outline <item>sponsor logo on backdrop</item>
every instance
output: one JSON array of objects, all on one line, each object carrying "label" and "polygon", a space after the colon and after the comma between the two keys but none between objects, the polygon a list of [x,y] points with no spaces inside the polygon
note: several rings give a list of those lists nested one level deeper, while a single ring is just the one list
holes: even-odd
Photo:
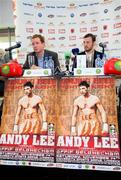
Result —
[{"label": "sponsor logo on backdrop", "polygon": [[83,38],[83,36],[81,36],[78,38],[82,40]]},{"label": "sponsor logo on backdrop", "polygon": [[45,25],[45,23],[43,22],[36,22],[37,25]]},{"label": "sponsor logo on backdrop", "polygon": [[117,36],[121,35],[121,32],[116,32],[118,33],[114,33],[113,36]]},{"label": "sponsor logo on backdrop", "polygon": [[115,8],[114,11],[118,11],[121,10],[121,6],[119,6]]},{"label": "sponsor logo on backdrop", "polygon": [[[114,40],[113,44],[120,44],[121,42],[117,39],[115,40]],[[117,49],[116,47],[115,49]]]},{"label": "sponsor logo on backdrop", "polygon": [[49,37],[48,39],[49,41],[54,40],[56,40],[56,38],[54,37]]},{"label": "sponsor logo on backdrop", "polygon": [[112,0],[103,0],[103,2],[101,4],[103,5],[112,3]]},{"label": "sponsor logo on backdrop", "polygon": [[81,5],[80,3],[79,7],[87,7],[89,5],[87,4],[83,4]]},{"label": "sponsor logo on backdrop", "polygon": [[52,6],[47,5],[46,8],[53,9],[56,7],[54,6],[50,5]]},{"label": "sponsor logo on backdrop", "polygon": [[89,13],[89,15],[96,15],[100,13],[98,12],[91,12],[93,13]]},{"label": "sponsor logo on backdrop", "polygon": [[54,18],[54,15],[52,14],[50,14],[46,17],[50,18]]},{"label": "sponsor logo on backdrop", "polygon": [[73,3],[70,3],[68,7],[66,8],[69,9],[74,9],[78,7]]},{"label": "sponsor logo on backdrop", "polygon": [[67,46],[65,44],[61,44],[60,43],[59,48],[65,48]]},{"label": "sponsor logo on backdrop", "polygon": [[82,33],[83,32],[87,32],[87,28],[80,28],[80,32]]},{"label": "sponsor logo on backdrop", "polygon": [[64,18],[68,16],[64,15],[58,15],[55,17],[60,18]]},{"label": "sponsor logo on backdrop", "polygon": [[69,40],[76,40],[76,36],[69,36]]},{"label": "sponsor logo on backdrop", "polygon": [[60,26],[65,26],[64,22],[61,22],[57,25]]},{"label": "sponsor logo on backdrop", "polygon": [[108,13],[108,9],[105,9],[104,12],[105,14]]},{"label": "sponsor logo on backdrop", "polygon": [[48,29],[48,34],[55,34],[55,29]]},{"label": "sponsor logo on backdrop", "polygon": [[91,24],[97,24],[97,20],[95,19],[94,18],[91,22]]},{"label": "sponsor logo on backdrop", "polygon": [[40,11],[38,14],[38,17],[42,17],[42,13]]},{"label": "sponsor logo on backdrop", "polygon": [[51,48],[55,48],[55,45],[54,44],[50,44],[49,47]]},{"label": "sponsor logo on backdrop", "polygon": [[43,29],[40,28],[39,31],[39,33],[43,33]]},{"label": "sponsor logo on backdrop", "polygon": [[35,3],[37,4],[33,7],[36,9],[41,9],[45,8],[42,3]]},{"label": "sponsor logo on backdrop", "polygon": [[76,44],[69,44],[69,47],[76,47],[78,45]]},{"label": "sponsor logo on backdrop", "polygon": [[93,32],[98,31],[98,27],[96,26],[95,27],[91,27],[90,29],[92,33]]},{"label": "sponsor logo on backdrop", "polygon": [[117,20],[121,19],[121,16],[119,14],[115,16],[117,17],[114,18],[114,20]]},{"label": "sponsor logo on backdrop", "polygon": [[27,3],[25,3],[23,2],[22,4],[26,6],[31,6],[32,8],[33,4]]},{"label": "sponsor logo on backdrop", "polygon": [[24,15],[30,16],[34,16],[34,14],[30,13],[24,12]]},{"label": "sponsor logo on backdrop", "polygon": [[103,30],[107,30],[108,28],[108,26],[107,25],[103,25]]},{"label": "sponsor logo on backdrop", "polygon": [[65,6],[56,6],[56,8],[61,9],[65,9],[67,7]]},{"label": "sponsor logo on backdrop", "polygon": [[88,24],[84,21],[81,21],[80,24],[81,25],[85,25]]},{"label": "sponsor logo on backdrop", "polygon": [[109,18],[105,18],[101,19],[101,21],[109,21],[111,19]]},{"label": "sponsor logo on backdrop", "polygon": [[76,15],[73,13],[71,13],[70,16],[72,18]]},{"label": "sponsor logo on backdrop", "polygon": [[114,24],[114,29],[121,28],[121,22]]},{"label": "sponsor logo on backdrop", "polygon": [[26,28],[26,32],[31,33],[35,32],[34,31],[34,29],[32,28]]},{"label": "sponsor logo on backdrop", "polygon": [[67,24],[72,25],[76,25],[78,23],[74,22],[70,22]]},{"label": "sponsor logo on backdrop", "polygon": [[58,38],[60,40],[65,40],[67,38],[63,36]]},{"label": "sponsor logo on backdrop", "polygon": [[29,19],[26,23],[26,25],[33,25],[33,22],[30,20]]},{"label": "sponsor logo on backdrop", "polygon": [[48,26],[54,26],[54,23],[53,22],[49,22]]},{"label": "sponsor logo on backdrop", "polygon": [[101,36],[103,38],[108,38],[109,37],[109,33],[102,33]]},{"label": "sponsor logo on backdrop", "polygon": [[66,29],[58,29],[58,33],[61,34],[65,34],[66,33]]},{"label": "sponsor logo on backdrop", "polygon": [[70,30],[71,33],[74,33],[75,31],[74,27],[73,29],[72,27]]},{"label": "sponsor logo on backdrop", "polygon": [[84,17],[88,14],[86,13],[82,13],[81,12],[80,17]]},{"label": "sponsor logo on backdrop", "polygon": [[89,6],[93,6],[96,5],[96,6],[100,3],[98,2],[96,3],[90,3]]}]

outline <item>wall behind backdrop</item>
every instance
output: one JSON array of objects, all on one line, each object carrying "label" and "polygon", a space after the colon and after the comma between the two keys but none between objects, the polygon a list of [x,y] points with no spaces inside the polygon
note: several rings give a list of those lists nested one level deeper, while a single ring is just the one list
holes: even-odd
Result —
[{"label": "wall behind backdrop", "polygon": [[26,53],[32,50],[31,45],[31,36],[36,33],[39,33],[44,35],[46,39],[46,48],[58,52],[59,56],[60,63],[63,64],[64,62],[64,52],[69,50],[70,52],[74,48],[79,48],[81,52],[83,49],[83,36],[87,33],[92,33],[97,35],[97,49],[101,51],[102,50],[98,45],[100,41],[107,44],[106,52],[109,57],[121,57],[121,12],[121,0],[80,0],[82,1],[76,0],[57,0],[59,1],[53,0],[23,0],[19,1],[13,0],[13,6],[14,20],[16,29],[15,31],[16,37],[16,41],[22,41],[22,46],[19,50],[18,58],[21,63],[25,62]]}]

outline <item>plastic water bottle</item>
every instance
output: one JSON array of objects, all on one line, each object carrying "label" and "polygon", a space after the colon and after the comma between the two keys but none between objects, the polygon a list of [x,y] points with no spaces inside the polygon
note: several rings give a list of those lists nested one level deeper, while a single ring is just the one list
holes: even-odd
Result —
[{"label": "plastic water bottle", "polygon": [[54,62],[51,55],[50,57],[49,55],[48,64],[48,68],[50,68],[52,72],[53,75],[54,72]]},{"label": "plastic water bottle", "polygon": [[47,69],[48,67],[48,57],[45,57],[44,60],[44,68]]},{"label": "plastic water bottle", "polygon": [[100,55],[97,55],[97,58],[95,60],[95,67],[98,68],[102,68],[104,64],[103,59],[100,58]]},{"label": "plastic water bottle", "polygon": [[103,65],[106,63],[107,59],[105,52],[103,55],[103,59],[102,57],[103,61]]}]

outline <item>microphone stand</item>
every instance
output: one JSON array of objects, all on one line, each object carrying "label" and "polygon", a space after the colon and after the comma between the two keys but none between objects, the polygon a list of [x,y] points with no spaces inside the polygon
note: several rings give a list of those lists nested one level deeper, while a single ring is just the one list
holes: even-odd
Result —
[{"label": "microphone stand", "polygon": [[102,52],[104,55],[105,50],[104,46],[103,48],[102,46]]},{"label": "microphone stand", "polygon": [[12,60],[12,50],[9,50],[9,59]]}]

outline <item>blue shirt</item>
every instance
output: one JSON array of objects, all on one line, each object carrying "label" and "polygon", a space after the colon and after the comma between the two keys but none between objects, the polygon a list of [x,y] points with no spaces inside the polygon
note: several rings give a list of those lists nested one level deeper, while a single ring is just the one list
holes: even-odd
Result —
[{"label": "blue shirt", "polygon": [[38,58],[38,66],[42,68],[44,68],[44,55],[41,56],[43,57]]}]

